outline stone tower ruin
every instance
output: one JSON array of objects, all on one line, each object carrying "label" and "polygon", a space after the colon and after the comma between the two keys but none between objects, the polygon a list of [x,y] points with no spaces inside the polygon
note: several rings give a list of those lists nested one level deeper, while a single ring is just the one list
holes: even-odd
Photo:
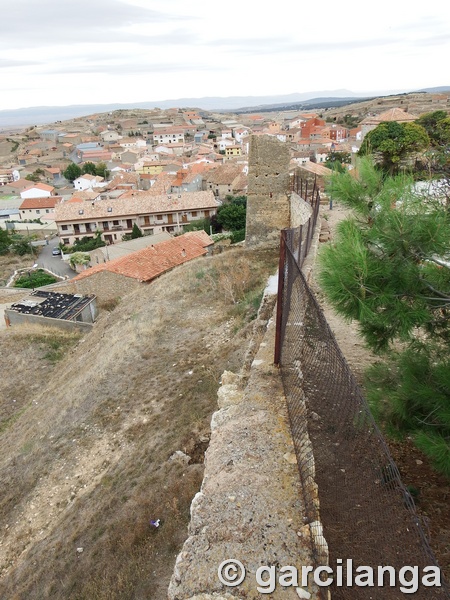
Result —
[{"label": "stone tower ruin", "polygon": [[272,136],[257,136],[253,135],[250,139],[247,203],[246,232],[245,247],[254,247],[261,244],[270,245],[278,245],[280,238],[280,230],[291,226],[290,219],[289,167],[290,161],[289,147]]}]

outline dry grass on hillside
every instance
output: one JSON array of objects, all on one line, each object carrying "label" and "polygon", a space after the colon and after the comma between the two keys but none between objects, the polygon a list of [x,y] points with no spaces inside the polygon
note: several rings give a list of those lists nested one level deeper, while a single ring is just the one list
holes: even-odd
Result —
[{"label": "dry grass on hillside", "polygon": [[[15,600],[67,600],[164,599],[177,552],[186,538],[190,503],[201,482],[203,453],[208,443],[210,416],[217,406],[216,394],[221,374],[225,369],[237,372],[242,367],[253,328],[253,323],[267,278],[276,271],[278,257],[274,251],[248,251],[234,249],[219,255],[194,261],[127,295],[112,312],[103,312],[93,332],[80,339],[59,340],[59,344],[15,330],[0,333],[2,355],[8,356],[5,383],[10,398],[16,389],[16,412],[3,397],[3,431],[0,436],[0,487],[5,491],[0,498],[0,526],[3,538],[0,547],[0,598]],[[192,457],[189,465],[169,458],[179,449]],[[163,520],[157,530],[149,523],[154,517]]]},{"label": "dry grass on hillside", "polygon": [[25,268],[32,267],[33,263],[35,262],[35,258],[31,256],[31,254],[23,256],[9,254],[7,255],[0,256],[0,286],[5,286],[9,279],[14,273],[17,270]]}]

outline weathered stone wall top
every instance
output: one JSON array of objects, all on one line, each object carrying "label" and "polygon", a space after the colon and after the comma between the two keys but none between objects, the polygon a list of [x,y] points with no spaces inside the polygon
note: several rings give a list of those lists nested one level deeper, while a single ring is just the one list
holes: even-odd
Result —
[{"label": "weathered stone wall top", "polygon": [[[168,594],[169,600],[220,600],[224,598],[244,598],[254,600],[264,597],[257,591],[256,570],[263,565],[313,565],[313,541],[310,526],[303,520],[304,510],[297,466],[280,375],[273,363],[274,321],[271,320],[260,348],[253,361],[247,385],[243,390],[240,376],[225,372],[218,395],[219,410],[213,415],[211,426],[211,441],[205,457],[205,472],[202,487],[192,503],[189,535],[177,559]],[[218,578],[218,568],[226,559],[238,559],[246,568],[246,577],[238,587],[225,587]],[[293,587],[285,589],[279,586],[267,597],[284,600],[303,598],[318,599],[318,589],[313,585],[303,589]]]},{"label": "weathered stone wall top", "polygon": [[312,210],[311,205],[294,192],[292,191],[290,199],[290,227],[298,227],[307,223],[310,218],[312,214]]}]

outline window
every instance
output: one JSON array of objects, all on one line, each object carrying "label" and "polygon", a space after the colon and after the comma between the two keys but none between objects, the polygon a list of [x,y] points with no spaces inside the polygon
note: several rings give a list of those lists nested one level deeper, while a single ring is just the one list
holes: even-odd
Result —
[{"label": "window", "polygon": [[157,215],[157,220],[163,220],[163,216],[161,215]]},{"label": "window", "polygon": [[40,214],[40,210],[38,209],[36,209],[36,213],[39,214]]},{"label": "window", "polygon": [[68,225],[62,225],[61,228],[63,231],[67,231],[68,229]]},{"label": "window", "polygon": [[193,211],[192,210],[191,215],[193,218],[197,217],[197,211]]},{"label": "window", "polygon": [[48,213],[51,211],[48,209],[47,208],[45,212]]},{"label": "window", "polygon": [[69,245],[70,243],[70,242],[69,238],[63,238],[62,241],[64,245]]}]

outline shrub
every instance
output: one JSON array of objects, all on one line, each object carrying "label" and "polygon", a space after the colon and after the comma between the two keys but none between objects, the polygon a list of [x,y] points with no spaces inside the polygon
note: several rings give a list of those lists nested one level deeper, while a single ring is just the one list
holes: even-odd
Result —
[{"label": "shrub", "polygon": [[230,237],[231,241],[232,244],[240,242],[245,240],[245,235],[246,231],[244,227],[243,229],[237,230],[232,232]]},{"label": "shrub", "polygon": [[51,275],[42,269],[38,269],[35,271],[29,271],[27,274],[20,277],[14,282],[14,287],[23,288],[30,288],[30,289],[47,285],[57,282],[57,278]]},{"label": "shrub", "polygon": [[70,265],[74,270],[76,267],[76,265],[85,265],[89,263],[90,261],[90,255],[86,253],[80,252],[76,252],[72,253],[69,260],[70,264]]}]

